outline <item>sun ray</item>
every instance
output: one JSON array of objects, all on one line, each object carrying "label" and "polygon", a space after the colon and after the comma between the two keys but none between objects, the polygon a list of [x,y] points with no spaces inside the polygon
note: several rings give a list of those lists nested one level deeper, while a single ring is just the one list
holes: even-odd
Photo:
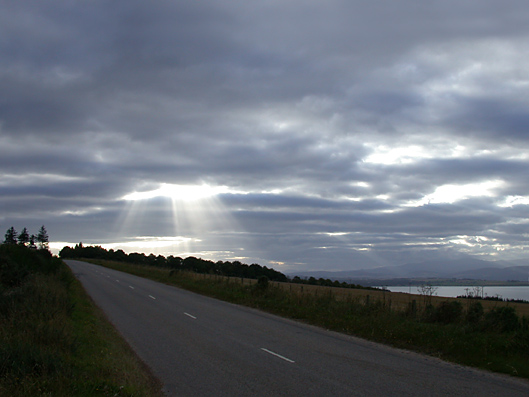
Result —
[{"label": "sun ray", "polygon": [[[119,235],[124,236],[130,240],[128,247],[134,246],[144,251],[153,250],[162,245],[165,251],[175,254],[183,254],[191,252],[202,252],[214,257],[216,251],[221,257],[240,255],[241,244],[237,244],[237,236],[240,235],[241,228],[219,198],[220,194],[231,192],[226,186],[162,184],[155,189],[147,191],[132,192],[122,197],[125,207],[124,211],[118,222]],[[144,230],[150,230],[153,235],[153,224],[159,220],[159,233],[168,232],[174,236],[165,238],[163,243],[156,237],[147,238],[144,234]],[[171,238],[175,240],[171,245]],[[226,247],[227,243],[231,248]]]}]

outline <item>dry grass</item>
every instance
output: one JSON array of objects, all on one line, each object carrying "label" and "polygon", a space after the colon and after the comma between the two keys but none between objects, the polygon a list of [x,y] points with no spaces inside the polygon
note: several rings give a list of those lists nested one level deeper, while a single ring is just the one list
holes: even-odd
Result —
[{"label": "dry grass", "polygon": [[[384,290],[348,288],[279,282],[272,282],[271,280],[270,284],[293,294],[308,294],[318,296],[325,296],[332,295],[337,301],[350,301],[348,300],[360,301],[381,302],[396,310],[405,310],[414,299],[418,308],[423,308],[429,303],[436,306],[445,301],[458,301],[462,304],[464,308],[468,308],[472,302],[476,302],[475,299],[444,297],[434,295],[429,297],[422,295],[397,292],[392,292]],[[515,308],[517,314],[521,317],[525,316],[529,317],[529,304],[525,303],[496,301],[490,300],[479,300],[486,311],[498,307],[502,307],[506,306]],[[258,282],[254,279],[242,279],[238,277],[228,277],[216,275],[198,274],[187,271],[188,277],[196,279],[210,279],[224,280],[228,283],[233,283],[245,285],[252,285]],[[160,272],[160,275],[166,274],[170,271],[166,269],[156,269],[156,272]]]},{"label": "dry grass", "polygon": [[[477,301],[474,299],[456,298],[435,296],[427,297],[423,295],[412,294],[379,290],[369,290],[299,284],[289,283],[273,282],[272,284],[289,291],[299,294],[309,294],[325,296],[331,294],[338,300],[363,300],[367,299],[372,302],[379,301],[387,304],[397,310],[405,310],[414,299],[419,307],[424,307],[428,302],[435,306],[445,301],[458,301],[466,308],[473,302]],[[529,304],[525,303],[496,301],[488,300],[479,300],[486,311],[498,307],[508,306],[514,308],[519,316],[529,316]]]},{"label": "dry grass", "polygon": [[[435,306],[445,301],[460,301],[464,308],[468,308],[475,299],[456,298],[435,296],[427,297],[423,295],[377,290],[324,286],[271,281],[270,284],[294,294],[306,294],[318,296],[325,296],[332,295],[337,301],[346,301],[351,300],[360,301],[381,302],[396,310],[405,310],[414,299],[419,309],[430,303]],[[99,260],[87,260],[94,263],[112,267],[118,270],[133,272],[134,274],[164,282],[169,282],[170,269],[146,266]],[[187,271],[180,271],[190,278],[197,280],[222,280],[229,284],[251,285],[256,284],[258,280],[207,274],[200,274]],[[525,303],[484,300],[479,300],[486,311],[498,307],[508,306],[514,308],[520,317],[529,316],[529,304]]]}]

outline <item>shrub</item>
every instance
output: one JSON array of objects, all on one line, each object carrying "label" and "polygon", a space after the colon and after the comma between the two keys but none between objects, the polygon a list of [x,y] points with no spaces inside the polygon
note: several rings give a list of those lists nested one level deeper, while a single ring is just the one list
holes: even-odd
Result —
[{"label": "shrub", "polygon": [[[5,258],[9,258],[10,263],[6,267],[8,272],[19,271],[24,267],[28,273],[33,273],[35,272],[47,274],[54,273],[61,267],[61,261],[57,258],[53,258],[52,254],[47,249],[38,250],[30,249],[22,245],[2,244],[0,246],[0,257]],[[13,269],[18,268],[18,270]]]},{"label": "shrub", "polygon": [[14,261],[10,258],[6,256],[0,255],[0,286],[10,288],[20,286],[24,280],[29,274],[29,269],[25,266]]},{"label": "shrub", "polygon": [[435,322],[435,307],[431,304],[427,304],[425,307],[423,312],[421,316],[421,320],[427,322]]},{"label": "shrub", "polygon": [[434,315],[434,321],[446,324],[459,322],[461,318],[463,309],[461,303],[457,301],[443,301],[435,308]]},{"label": "shrub", "polygon": [[266,290],[269,286],[269,281],[268,277],[263,275],[258,278],[257,285],[259,289]]},{"label": "shrub", "polygon": [[520,325],[519,319],[513,307],[503,306],[505,307],[498,307],[494,308],[488,312],[485,316],[485,327],[491,330],[502,332],[508,332],[515,331]]},{"label": "shrub", "polygon": [[466,314],[466,321],[471,324],[477,324],[482,320],[484,313],[483,304],[482,306],[481,302],[472,302],[469,307]]},{"label": "shrub", "polygon": [[405,312],[405,316],[413,318],[416,318],[417,314],[417,303],[415,299],[408,303],[408,304],[407,308]]}]

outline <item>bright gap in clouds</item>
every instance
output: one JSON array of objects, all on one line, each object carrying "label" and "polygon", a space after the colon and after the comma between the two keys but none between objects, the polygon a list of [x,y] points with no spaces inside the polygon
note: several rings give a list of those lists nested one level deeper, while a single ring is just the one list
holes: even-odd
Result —
[{"label": "bright gap in clouds", "polygon": [[495,197],[496,195],[495,190],[505,184],[500,180],[492,180],[479,183],[465,184],[460,185],[452,184],[448,184],[437,187],[433,193],[425,196],[421,200],[410,202],[406,205],[415,207],[430,204],[436,204],[445,203],[450,204],[473,197]]},{"label": "bright gap in clouds", "polygon": [[137,238],[133,241],[122,243],[116,243],[102,244],[103,248],[110,249],[142,248],[164,248],[176,245],[183,244],[189,244],[191,239],[189,238],[166,236],[156,237],[158,236],[143,236]]},{"label": "bright gap in clouds", "polygon": [[484,155],[489,155],[493,152],[489,150],[478,151],[474,148],[441,140],[440,141],[420,142],[414,144],[398,146],[400,145],[391,146],[385,145],[375,145],[365,144],[372,152],[364,159],[364,163],[372,164],[391,165],[402,165],[415,163],[423,160],[447,158],[447,159],[462,158],[468,158],[469,156]]},{"label": "bright gap in clouds", "polygon": [[[217,196],[223,193],[236,193],[225,186],[162,184],[157,188],[147,191],[133,192],[122,197],[127,204],[119,223],[119,237],[128,240],[126,244],[122,243],[118,246],[126,246],[129,251],[137,250],[141,252],[155,252],[165,255],[173,255],[182,256],[197,255],[209,259],[221,259],[228,260],[234,257],[240,258],[240,245],[235,239],[240,231],[240,227],[226,209]],[[153,233],[159,233],[171,233],[162,238],[153,236]],[[141,235],[146,230],[150,230],[150,235]]]},{"label": "bright gap in clouds", "polygon": [[381,164],[386,165],[403,164],[407,164],[415,162],[421,159],[431,158],[433,156],[423,147],[418,145],[414,145],[399,147],[390,147],[383,145],[379,145],[372,148],[373,152],[363,160],[366,163]]},{"label": "bright gap in clouds", "polygon": [[529,205],[529,196],[509,196],[507,197],[506,197],[504,202],[499,205],[501,207],[512,207],[516,205]]},{"label": "bright gap in clouds", "polygon": [[219,194],[229,192],[228,188],[224,186],[210,186],[205,184],[199,185],[187,185],[167,184],[163,184],[158,188],[150,191],[138,192],[134,192],[124,196],[123,199],[128,201],[145,200],[158,197],[166,197],[177,200],[186,201],[194,201],[213,197]]}]

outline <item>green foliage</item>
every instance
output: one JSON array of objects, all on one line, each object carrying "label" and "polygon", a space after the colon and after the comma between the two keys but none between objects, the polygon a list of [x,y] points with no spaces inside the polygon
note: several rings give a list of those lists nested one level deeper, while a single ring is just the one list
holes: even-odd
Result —
[{"label": "green foliage", "polygon": [[435,308],[431,303],[427,303],[425,307],[424,306],[424,310],[421,314],[421,315],[420,319],[425,322],[435,322]]},{"label": "green foliage", "polygon": [[22,231],[18,236],[18,240],[19,244],[26,246],[29,243],[30,239],[29,233],[27,229],[27,228],[24,227]]},{"label": "green foliage", "polygon": [[267,276],[263,275],[264,276],[260,276],[257,281],[257,287],[262,290],[265,290],[269,288],[269,280]]},{"label": "green foliage", "polygon": [[7,288],[10,288],[20,286],[25,279],[29,274],[29,270],[24,264],[20,264],[14,261],[8,256],[0,254],[0,286]]},{"label": "green foliage", "polygon": [[37,237],[36,235],[36,240],[39,244],[39,248],[42,249],[48,249],[49,245],[49,237],[46,229],[44,225],[42,225],[38,232]]},{"label": "green foliage", "polygon": [[13,245],[19,244],[24,246],[28,246],[33,249],[38,248],[35,246],[35,242],[39,242],[39,249],[44,250],[48,250],[49,246],[49,239],[48,234],[44,225],[39,229],[37,236],[30,234],[25,226],[20,234],[17,233],[14,227],[10,227],[5,233],[4,244]]},{"label": "green foliage", "polygon": [[8,286],[16,286],[23,282],[27,275],[33,272],[38,272],[47,274],[55,271],[60,265],[60,261],[56,259],[54,261],[50,252],[46,250],[35,250],[29,249],[24,246],[8,244],[2,244],[0,247],[0,285]]},{"label": "green foliage", "polygon": [[31,249],[22,245],[2,244],[0,251],[0,396],[31,396],[35,395],[76,396],[109,395],[113,396],[160,395],[159,388],[145,372],[129,348],[102,315],[96,317],[96,309],[70,271],[59,258],[53,257],[48,251]]},{"label": "green foliage", "polygon": [[454,323],[458,323],[461,319],[463,311],[462,304],[458,301],[451,300],[453,301],[443,301],[434,309],[433,314],[433,321],[442,323],[447,324]]},{"label": "green foliage", "polygon": [[484,322],[486,328],[494,331],[503,333],[510,332],[517,330],[520,326],[520,322],[515,310],[513,307],[503,306],[494,308],[485,314]]},{"label": "green foliage", "polygon": [[466,322],[473,325],[479,324],[482,321],[484,313],[483,305],[479,302],[472,302],[469,307],[466,314]]},{"label": "green foliage", "polygon": [[18,235],[14,227],[10,227],[6,232],[5,235],[4,244],[17,244],[17,241]]},{"label": "green foliage", "polygon": [[379,290],[379,288],[373,287],[363,286],[359,284],[355,284],[344,282],[340,282],[336,280],[333,281],[329,279],[325,279],[321,278],[317,279],[312,276],[307,279],[303,279],[298,276],[295,276],[289,281],[296,284],[314,285],[321,286],[335,287],[346,288],[360,289],[371,290]]},{"label": "green foliage", "polygon": [[408,306],[405,312],[403,313],[407,316],[405,317],[411,317],[409,318],[415,319],[417,316],[418,309],[417,308],[417,302],[414,298],[411,302],[409,302]]}]

